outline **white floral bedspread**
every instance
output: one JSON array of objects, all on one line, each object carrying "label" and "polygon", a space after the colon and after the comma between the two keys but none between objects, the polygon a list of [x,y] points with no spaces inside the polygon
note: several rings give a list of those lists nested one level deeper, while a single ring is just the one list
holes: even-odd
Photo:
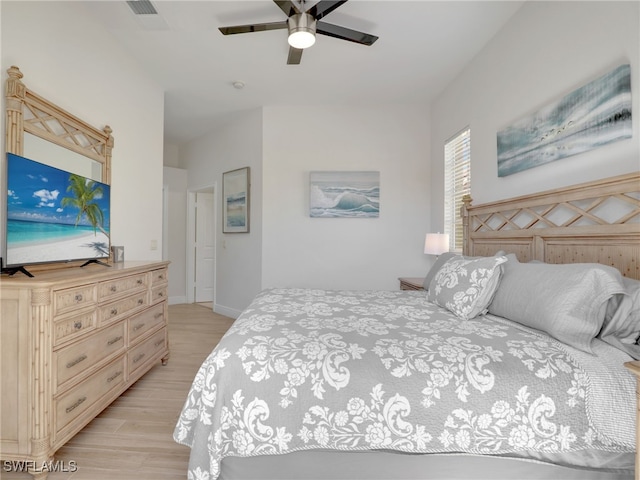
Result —
[{"label": "white floral bedspread", "polygon": [[[572,354],[573,350],[544,335],[528,331],[489,316],[463,321],[426,300],[424,292],[400,291],[330,291],[295,289],[264,290],[238,319],[202,365],[195,378],[173,435],[176,442],[191,447],[188,479],[216,479],[224,456],[273,455],[308,449],[360,450],[381,449],[420,453],[464,452],[496,455],[532,452],[568,452],[589,449],[623,452],[635,452],[633,396],[628,397],[629,408],[619,408],[604,400],[596,404],[585,396],[610,391],[610,385],[623,385],[625,391],[634,392],[633,377],[617,362],[602,375],[590,376],[587,361],[598,362],[598,357]],[[630,428],[618,434],[601,429],[591,410],[598,409],[599,418],[628,423]],[[598,385],[602,377],[609,378],[609,385]]]}]

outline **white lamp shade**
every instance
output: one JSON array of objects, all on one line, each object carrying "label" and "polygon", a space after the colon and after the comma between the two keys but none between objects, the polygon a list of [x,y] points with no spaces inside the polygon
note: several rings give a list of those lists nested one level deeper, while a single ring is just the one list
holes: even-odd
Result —
[{"label": "white lamp shade", "polygon": [[435,255],[439,255],[449,251],[449,234],[433,233],[426,234],[424,252],[426,254]]}]

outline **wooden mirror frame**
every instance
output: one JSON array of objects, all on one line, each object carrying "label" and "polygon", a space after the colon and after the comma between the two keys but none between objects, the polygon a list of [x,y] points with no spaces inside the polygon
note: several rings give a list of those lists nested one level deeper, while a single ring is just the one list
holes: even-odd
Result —
[{"label": "wooden mirror frame", "polygon": [[[17,66],[11,66],[8,70],[5,93],[6,103],[6,152],[24,156],[25,133],[28,133],[78,154],[96,162],[101,166],[101,183],[111,185],[111,157],[114,144],[111,127],[106,125],[102,131],[96,128],[27,88],[22,81],[23,75]],[[79,266],[84,262],[72,261],[70,262],[55,262],[30,265],[28,269],[34,272]]]},{"label": "wooden mirror frame", "polygon": [[26,87],[22,81],[23,75],[17,66],[12,66],[7,70],[8,74],[5,93],[6,101],[6,142],[5,147],[7,152],[22,156],[24,152],[24,134],[29,133],[91,159],[100,163],[102,167],[102,177],[100,181],[107,184],[111,184],[111,154],[114,144],[114,140],[111,134],[112,130],[108,125],[101,131],[42,97]]}]

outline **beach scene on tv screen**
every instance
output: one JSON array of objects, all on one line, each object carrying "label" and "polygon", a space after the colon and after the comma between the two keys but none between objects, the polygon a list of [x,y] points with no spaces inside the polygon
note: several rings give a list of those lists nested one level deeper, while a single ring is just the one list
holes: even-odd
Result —
[{"label": "beach scene on tv screen", "polygon": [[7,165],[7,265],[26,265],[36,263],[101,258],[109,257],[110,186],[16,155],[8,154]]}]

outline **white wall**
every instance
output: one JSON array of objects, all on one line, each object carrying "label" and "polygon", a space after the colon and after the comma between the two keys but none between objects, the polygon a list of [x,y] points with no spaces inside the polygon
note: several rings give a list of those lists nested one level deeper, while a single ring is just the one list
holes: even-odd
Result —
[{"label": "white wall", "polygon": [[[149,79],[137,64],[119,47],[110,34],[87,13],[79,2],[6,2],[0,2],[2,11],[1,46],[2,88],[7,78],[6,70],[12,65],[18,66],[24,75],[24,82],[28,87],[66,110],[99,128],[107,124],[112,127],[115,140],[112,163],[111,217],[112,221],[111,238],[113,245],[125,245],[125,259],[130,260],[160,260],[162,250],[162,181],[164,95],[161,88]],[[0,131],[5,132],[4,113],[0,121]],[[157,250],[151,250],[151,240],[157,241]],[[4,151],[4,133],[0,145]],[[1,106],[4,112],[4,95]]]},{"label": "white wall", "polygon": [[[255,110],[230,116],[226,125],[222,128],[182,146],[180,150],[181,162],[188,170],[188,190],[195,190],[215,184],[214,198],[216,214],[216,260],[215,301],[214,310],[219,313],[235,317],[244,309],[261,289],[262,263],[262,117],[261,110]],[[222,234],[222,173],[247,166],[251,168],[250,209],[250,233]]]},{"label": "white wall", "polygon": [[162,243],[165,247],[166,255],[163,259],[170,261],[169,268],[169,284],[168,288],[169,304],[175,304],[186,303],[186,249],[187,213],[187,170],[178,168],[164,167],[163,172],[166,210],[164,216],[165,223],[164,227],[166,244]]},{"label": "white wall", "polygon": [[[216,194],[218,220],[217,225],[216,311],[236,317],[263,288],[278,286],[360,289],[397,289],[399,276],[421,276],[428,270],[430,260],[422,252],[425,233],[429,230],[429,123],[427,113],[421,108],[394,106],[362,107],[321,107],[315,106],[300,129],[299,107],[270,107],[233,116],[224,128],[193,141],[181,148],[181,160],[189,169],[188,189],[195,189],[215,182],[221,186],[223,172],[246,166],[251,166],[251,230],[249,234],[221,234],[221,187]],[[380,172],[381,192],[381,213],[378,219],[313,219],[308,216],[309,172],[323,170],[376,170]]]},{"label": "white wall", "polygon": [[[432,202],[435,228],[442,225],[443,167],[443,146],[445,141],[465,126],[471,126],[472,195],[475,204],[565,186],[629,172],[640,169],[640,136],[638,132],[638,114],[640,110],[640,34],[640,4],[636,2],[557,2],[527,2],[431,106],[432,136],[431,156],[433,164]],[[591,151],[501,178],[497,178],[497,157],[496,134],[515,120],[544,106],[607,72],[622,63],[631,63],[633,110],[633,138],[613,143]]]},{"label": "white wall", "polygon": [[164,146],[163,165],[165,166],[177,168],[182,168],[180,157],[180,153],[179,146],[175,144],[165,141]]},{"label": "white wall", "polygon": [[[355,107],[314,106],[305,110],[292,107],[266,107],[264,112],[263,203],[263,256],[262,287],[285,286],[336,289],[397,289],[399,276],[422,276],[427,271],[429,259],[423,254],[424,236],[429,229],[429,123],[427,109],[419,107],[385,106]],[[309,171],[380,171],[380,217],[375,219],[309,218]],[[301,111],[307,114],[302,122],[299,117]]]}]

